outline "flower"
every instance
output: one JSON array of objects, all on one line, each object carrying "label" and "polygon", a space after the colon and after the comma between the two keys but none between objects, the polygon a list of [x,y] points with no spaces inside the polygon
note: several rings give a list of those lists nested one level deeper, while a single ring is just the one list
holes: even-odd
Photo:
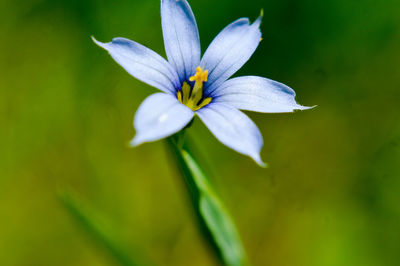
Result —
[{"label": "flower", "polygon": [[259,27],[261,22],[262,15],[251,25],[248,18],[240,18],[223,29],[211,43],[201,58],[200,41],[197,25],[191,9],[186,0],[161,0],[161,18],[163,35],[166,53],[168,61],[153,51],[133,41],[123,38],[114,38],[110,43],[102,43],[93,38],[95,43],[109,52],[113,59],[118,63],[130,74],[136,78],[162,91],[149,96],[140,106],[135,116],[134,123],[136,135],[131,142],[132,147],[142,143],[154,141],[167,137],[181,130],[197,115],[220,142],[242,154],[250,156],[260,165],[264,165],[260,157],[260,152],[263,142],[261,134],[254,122],[238,109],[244,110],[268,113],[277,113],[308,109],[309,107],[298,105],[295,100],[295,92],[284,84],[265,78],[254,76],[246,76],[228,79],[247,62],[262,39]]}]

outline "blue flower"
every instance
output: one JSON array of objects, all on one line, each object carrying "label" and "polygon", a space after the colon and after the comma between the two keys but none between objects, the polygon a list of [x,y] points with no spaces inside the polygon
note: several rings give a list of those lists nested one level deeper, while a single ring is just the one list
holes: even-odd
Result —
[{"label": "blue flower", "polygon": [[248,18],[240,18],[223,29],[212,42],[201,58],[199,33],[194,16],[190,7],[186,0],[161,0],[161,17],[164,42],[168,61],[153,51],[133,41],[123,38],[114,38],[110,43],[101,43],[93,38],[94,42],[109,52],[113,59],[118,63],[130,74],[136,78],[162,91],[146,98],[139,108],[135,116],[134,124],[137,134],[131,142],[132,146],[165,138],[181,130],[197,115],[220,142],[240,153],[250,156],[260,165],[264,165],[260,157],[260,152],[263,142],[261,134],[254,122],[238,109],[268,113],[292,112],[297,109],[301,110],[310,108],[296,104],[295,92],[284,84],[265,78],[254,76],[246,76],[229,79],[232,75],[242,67],[254,52],[261,40],[261,33],[259,28],[262,15],[250,25]]}]

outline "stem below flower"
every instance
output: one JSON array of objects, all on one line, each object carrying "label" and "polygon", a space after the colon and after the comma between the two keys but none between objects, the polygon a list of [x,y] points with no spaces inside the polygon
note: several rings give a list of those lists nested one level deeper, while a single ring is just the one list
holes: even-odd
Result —
[{"label": "stem below flower", "polygon": [[189,149],[183,141],[184,137],[184,130],[168,139],[169,146],[176,160],[179,169],[183,177],[192,201],[195,213],[202,233],[205,238],[216,253],[218,257],[224,265],[235,266],[246,265],[247,261],[244,249],[235,226],[228,212],[214,191],[210,183],[191,154]]}]

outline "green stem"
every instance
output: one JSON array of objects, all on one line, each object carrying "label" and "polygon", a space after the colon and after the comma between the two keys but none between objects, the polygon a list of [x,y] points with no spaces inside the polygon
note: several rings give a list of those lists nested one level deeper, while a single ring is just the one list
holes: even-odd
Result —
[{"label": "green stem", "polygon": [[184,130],[168,139],[168,142],[185,182],[193,204],[194,209],[201,231],[218,257],[224,265],[234,266],[247,265],[246,255],[238,233],[232,219],[215,192],[207,178],[191,154],[189,149],[184,142]]}]

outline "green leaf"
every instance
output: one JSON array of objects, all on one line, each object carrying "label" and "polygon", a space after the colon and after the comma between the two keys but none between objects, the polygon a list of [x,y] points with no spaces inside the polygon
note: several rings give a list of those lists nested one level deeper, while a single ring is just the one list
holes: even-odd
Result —
[{"label": "green leaf", "polygon": [[67,190],[65,190],[59,193],[59,198],[61,202],[66,208],[72,216],[83,228],[94,241],[104,247],[109,253],[119,264],[124,266],[147,265],[132,259],[130,254],[121,242],[112,227],[109,222],[93,210],[89,208],[71,192]]},{"label": "green leaf", "polygon": [[246,265],[247,263],[246,255],[238,233],[234,224],[227,210],[223,205],[211,185],[209,181],[191,154],[188,147],[182,144],[183,133],[179,133],[169,139],[169,143],[177,162],[181,173],[184,178],[187,185],[198,220],[205,237],[210,243],[214,250],[225,265],[233,266]]}]

